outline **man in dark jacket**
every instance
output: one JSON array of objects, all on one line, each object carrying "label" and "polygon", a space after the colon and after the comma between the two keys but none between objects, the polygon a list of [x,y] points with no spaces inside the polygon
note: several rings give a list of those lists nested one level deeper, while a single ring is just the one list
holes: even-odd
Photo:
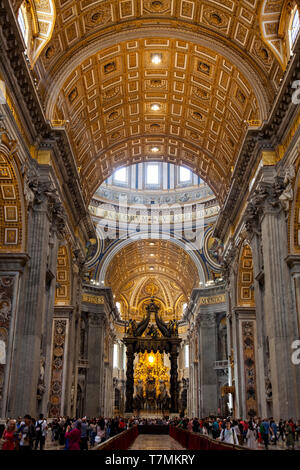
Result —
[{"label": "man in dark jacket", "polygon": [[23,451],[27,451],[32,450],[33,444],[33,442],[35,438],[35,428],[32,422],[31,416],[29,415],[25,415],[24,420],[19,429],[19,435],[20,443],[19,441],[20,450]]},{"label": "man in dark jacket", "polygon": [[198,418],[194,418],[192,424],[192,429],[194,433],[199,432],[199,426],[200,424]]}]

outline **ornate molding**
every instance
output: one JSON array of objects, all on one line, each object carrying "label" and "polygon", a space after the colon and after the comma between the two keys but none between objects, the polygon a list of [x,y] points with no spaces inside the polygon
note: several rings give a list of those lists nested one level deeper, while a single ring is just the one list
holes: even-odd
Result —
[{"label": "ornate molding", "polygon": [[261,216],[268,212],[279,212],[282,208],[282,204],[280,198],[283,193],[285,188],[283,178],[279,176],[275,176],[274,183],[265,182],[263,181],[259,183],[257,187],[253,192],[249,200],[244,217],[247,234],[259,233],[260,231],[259,225]]},{"label": "ornate molding", "polygon": [[68,325],[68,319],[53,319],[53,346],[51,370],[52,370],[50,389],[49,404],[49,417],[58,417],[61,413],[62,390],[63,380],[63,374],[66,349],[66,341]]},{"label": "ornate molding", "polygon": [[[270,117],[260,130],[253,130],[249,131],[238,159],[232,178],[232,184],[225,204],[219,215],[215,229],[214,236],[223,240],[231,223],[233,223],[241,206],[244,197],[248,192],[247,186],[253,169],[258,161],[262,149],[274,149],[280,142],[280,140],[289,127],[293,122],[292,118],[297,111],[297,106],[294,105],[291,100],[293,85],[299,74],[300,66],[299,54],[295,53],[290,62],[285,74],[280,91],[277,96]],[[295,52],[299,50],[300,40],[299,40],[295,47]]]},{"label": "ornate molding", "polygon": [[66,224],[66,214],[56,189],[51,181],[42,181],[36,174],[28,175],[26,184],[28,185],[28,189],[31,193],[28,198],[29,206],[33,208],[33,210],[39,210],[45,204],[52,224],[52,230],[57,232],[62,238],[64,235]]},{"label": "ornate molding", "polygon": [[104,305],[105,301],[105,299],[103,295],[99,296],[96,296],[88,294],[83,294],[82,297],[82,302],[84,302],[99,305]]},{"label": "ornate molding", "polygon": [[[156,35],[160,37],[174,38],[178,40],[191,41],[198,45],[212,49],[223,56],[228,60],[232,61],[234,65],[238,66],[253,87],[256,95],[263,106],[262,113],[262,118],[265,118],[270,100],[270,91],[265,88],[263,84],[264,80],[263,77],[264,73],[261,68],[257,65],[250,53],[248,57],[249,61],[241,61],[241,51],[237,51],[232,48],[232,42],[227,40],[224,36],[214,35],[217,37],[212,37],[215,33],[211,30],[209,33],[209,37],[205,37],[205,33],[199,24],[193,32],[183,28],[179,29],[176,21],[173,27],[163,24],[156,23]],[[46,106],[46,110],[47,116],[52,116],[58,93],[67,77],[76,68],[76,64],[80,63],[92,55],[99,52],[99,50],[109,48],[117,42],[122,42],[128,40],[133,40],[141,37],[141,26],[143,29],[143,38],[153,37],[153,25],[139,23],[139,27],[132,30],[113,32],[108,33],[105,38],[98,35],[84,47],[75,47],[70,49],[66,62],[65,58],[60,64],[56,63],[49,87],[47,87]]]},{"label": "ornate molding", "polygon": [[234,239],[231,239],[230,243],[230,247],[225,254],[224,257],[221,267],[222,267],[222,274],[224,279],[227,284],[227,286],[230,282],[230,274],[233,263],[238,253],[238,248],[234,243]]},{"label": "ornate molding", "polygon": [[201,314],[200,312],[198,319],[199,317],[199,322],[200,328],[214,328],[216,325],[215,315],[214,313],[210,314]]},{"label": "ornate molding", "polygon": [[199,301],[199,305],[212,305],[224,303],[226,302],[226,298],[225,294],[221,294],[219,295],[208,297],[200,297]]},{"label": "ornate molding", "polygon": [[105,314],[99,313],[89,313],[88,316],[89,325],[92,327],[101,327],[99,326],[105,327],[106,323],[106,319]]}]

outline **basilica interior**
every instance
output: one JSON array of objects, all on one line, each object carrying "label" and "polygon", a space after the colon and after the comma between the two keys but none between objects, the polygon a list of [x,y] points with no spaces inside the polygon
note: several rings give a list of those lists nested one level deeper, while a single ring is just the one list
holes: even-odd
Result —
[{"label": "basilica interior", "polygon": [[300,0],[0,0],[0,418],[44,414],[47,418],[150,415],[214,416],[300,418],[300,51]]}]

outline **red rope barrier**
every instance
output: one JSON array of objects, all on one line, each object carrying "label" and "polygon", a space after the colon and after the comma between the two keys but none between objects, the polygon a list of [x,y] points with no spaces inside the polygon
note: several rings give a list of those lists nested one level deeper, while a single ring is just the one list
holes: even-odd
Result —
[{"label": "red rope barrier", "polygon": [[170,426],[170,436],[180,443],[185,449],[190,450],[246,450],[244,447],[237,445],[230,444],[215,440],[207,436],[195,433],[190,432],[174,426]]}]

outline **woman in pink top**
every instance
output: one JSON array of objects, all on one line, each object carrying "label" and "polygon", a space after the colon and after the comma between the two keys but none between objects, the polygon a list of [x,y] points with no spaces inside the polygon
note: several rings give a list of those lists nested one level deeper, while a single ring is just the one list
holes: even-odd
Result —
[{"label": "woman in pink top", "polygon": [[81,430],[81,424],[82,423],[78,422],[73,429],[65,434],[65,438],[68,439],[69,444],[68,445],[68,450],[80,450]]}]

